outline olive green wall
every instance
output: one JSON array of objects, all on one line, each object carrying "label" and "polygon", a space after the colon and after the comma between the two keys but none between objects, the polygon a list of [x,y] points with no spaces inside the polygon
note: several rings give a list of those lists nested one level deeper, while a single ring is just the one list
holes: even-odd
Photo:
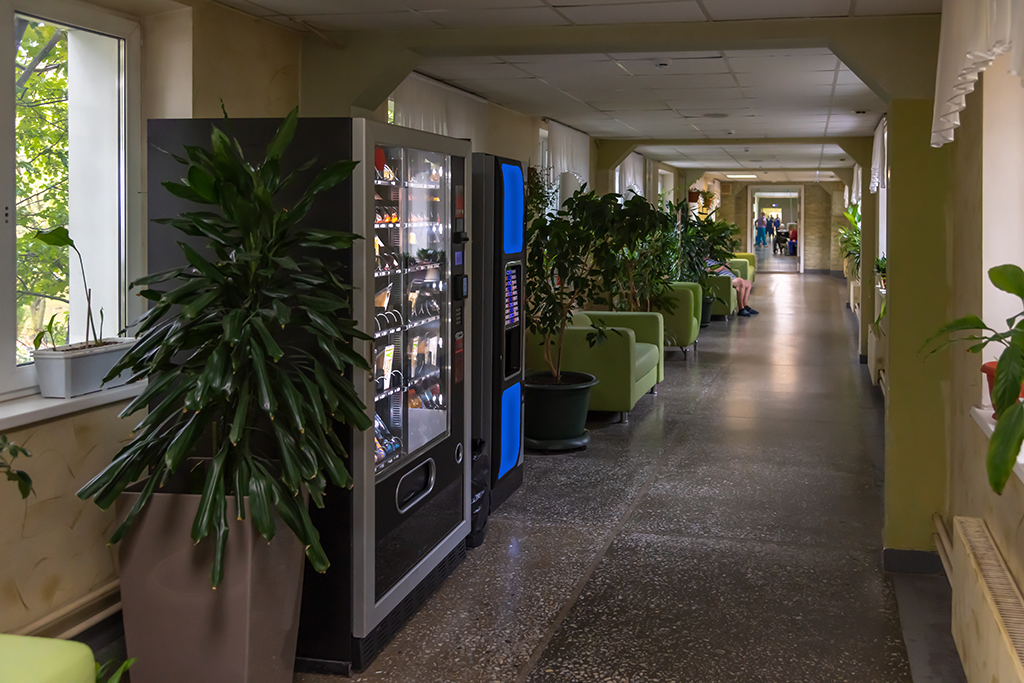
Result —
[{"label": "olive green wall", "polygon": [[945,504],[947,423],[943,394],[949,375],[947,357],[938,357],[926,362],[918,353],[924,341],[948,320],[950,293],[947,277],[947,241],[945,232],[935,228],[945,224],[948,164],[946,148],[934,149],[929,144],[932,113],[931,100],[896,100],[890,104],[888,125],[890,180],[888,187],[888,305],[889,333],[888,397],[886,427],[884,547],[905,550],[933,550],[931,514],[942,510]]}]

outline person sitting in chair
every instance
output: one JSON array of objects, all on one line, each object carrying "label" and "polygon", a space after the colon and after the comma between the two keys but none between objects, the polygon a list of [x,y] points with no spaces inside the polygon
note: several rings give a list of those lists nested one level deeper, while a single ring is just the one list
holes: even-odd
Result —
[{"label": "person sitting in chair", "polygon": [[753,285],[750,281],[740,277],[735,273],[726,265],[712,259],[707,259],[708,272],[719,275],[725,275],[731,278],[731,283],[737,294],[738,310],[738,315],[742,317],[749,317],[752,315],[757,315],[759,312],[749,306],[749,300]]}]

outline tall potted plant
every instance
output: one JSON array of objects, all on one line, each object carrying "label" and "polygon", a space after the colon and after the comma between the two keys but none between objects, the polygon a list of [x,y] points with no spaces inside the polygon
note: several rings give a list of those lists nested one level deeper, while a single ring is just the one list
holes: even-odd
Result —
[{"label": "tall potted plant", "polygon": [[[562,371],[562,355],[566,329],[572,319],[573,311],[583,309],[598,297],[602,278],[594,256],[596,241],[588,226],[606,223],[618,206],[614,195],[598,197],[584,187],[575,193],[556,214],[548,213],[534,218],[527,230],[526,304],[527,326],[532,337],[540,340],[546,370],[528,373],[525,382],[525,428],[528,439],[552,445],[552,451],[561,443],[567,448],[574,447],[584,435],[590,388],[597,384],[596,378],[588,373]],[[596,343],[602,331],[595,330],[592,343]]]},{"label": "tall potted plant", "polygon": [[845,264],[853,280],[859,280],[860,276],[861,252],[861,215],[859,205],[855,203],[850,205],[844,213],[846,220],[846,225],[837,226],[838,230],[836,237],[836,241]]},{"label": "tall potted plant", "polygon": [[183,182],[163,184],[174,195],[210,208],[163,221],[184,234],[208,239],[207,256],[180,242],[188,266],[146,276],[134,283],[154,305],[139,323],[137,342],[108,375],[131,371],[133,381],[149,380],[147,388],[121,412],[124,418],[148,407],[129,444],[78,495],[106,509],[118,500],[122,521],[110,541],[121,542],[122,597],[128,648],[140,660],[131,677],[141,682],[292,681],[303,552],[318,572],[330,566],[308,512],[306,499],[321,507],[328,484],[351,487],[340,425],[362,430],[372,424],[348,377],[369,365],[350,345],[355,338],[365,338],[347,316],[350,288],[321,257],[350,247],[357,235],[325,230],[303,221],[318,195],[348,178],[356,163],[342,160],[322,167],[295,203],[282,208],[277,194],[310,166],[285,177],[281,160],[298,124],[293,110],[270,142],[263,160],[254,164],[243,158],[240,144],[214,127],[211,150],[187,146],[187,158],[175,157],[186,169]]}]

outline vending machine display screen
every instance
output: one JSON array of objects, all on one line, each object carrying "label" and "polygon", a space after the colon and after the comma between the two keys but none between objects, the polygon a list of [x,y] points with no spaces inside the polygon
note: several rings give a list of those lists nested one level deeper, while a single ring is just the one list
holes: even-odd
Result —
[{"label": "vending machine display screen", "polygon": [[506,327],[518,325],[520,320],[519,283],[520,266],[517,265],[506,268],[505,273],[505,323]]}]

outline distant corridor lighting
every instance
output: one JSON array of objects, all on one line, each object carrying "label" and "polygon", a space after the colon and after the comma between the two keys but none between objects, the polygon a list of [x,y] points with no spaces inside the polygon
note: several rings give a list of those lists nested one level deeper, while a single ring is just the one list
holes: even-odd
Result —
[{"label": "distant corridor lighting", "polygon": [[727,174],[726,178],[733,179],[755,179],[758,177],[754,174],[737,174],[731,175]]}]

